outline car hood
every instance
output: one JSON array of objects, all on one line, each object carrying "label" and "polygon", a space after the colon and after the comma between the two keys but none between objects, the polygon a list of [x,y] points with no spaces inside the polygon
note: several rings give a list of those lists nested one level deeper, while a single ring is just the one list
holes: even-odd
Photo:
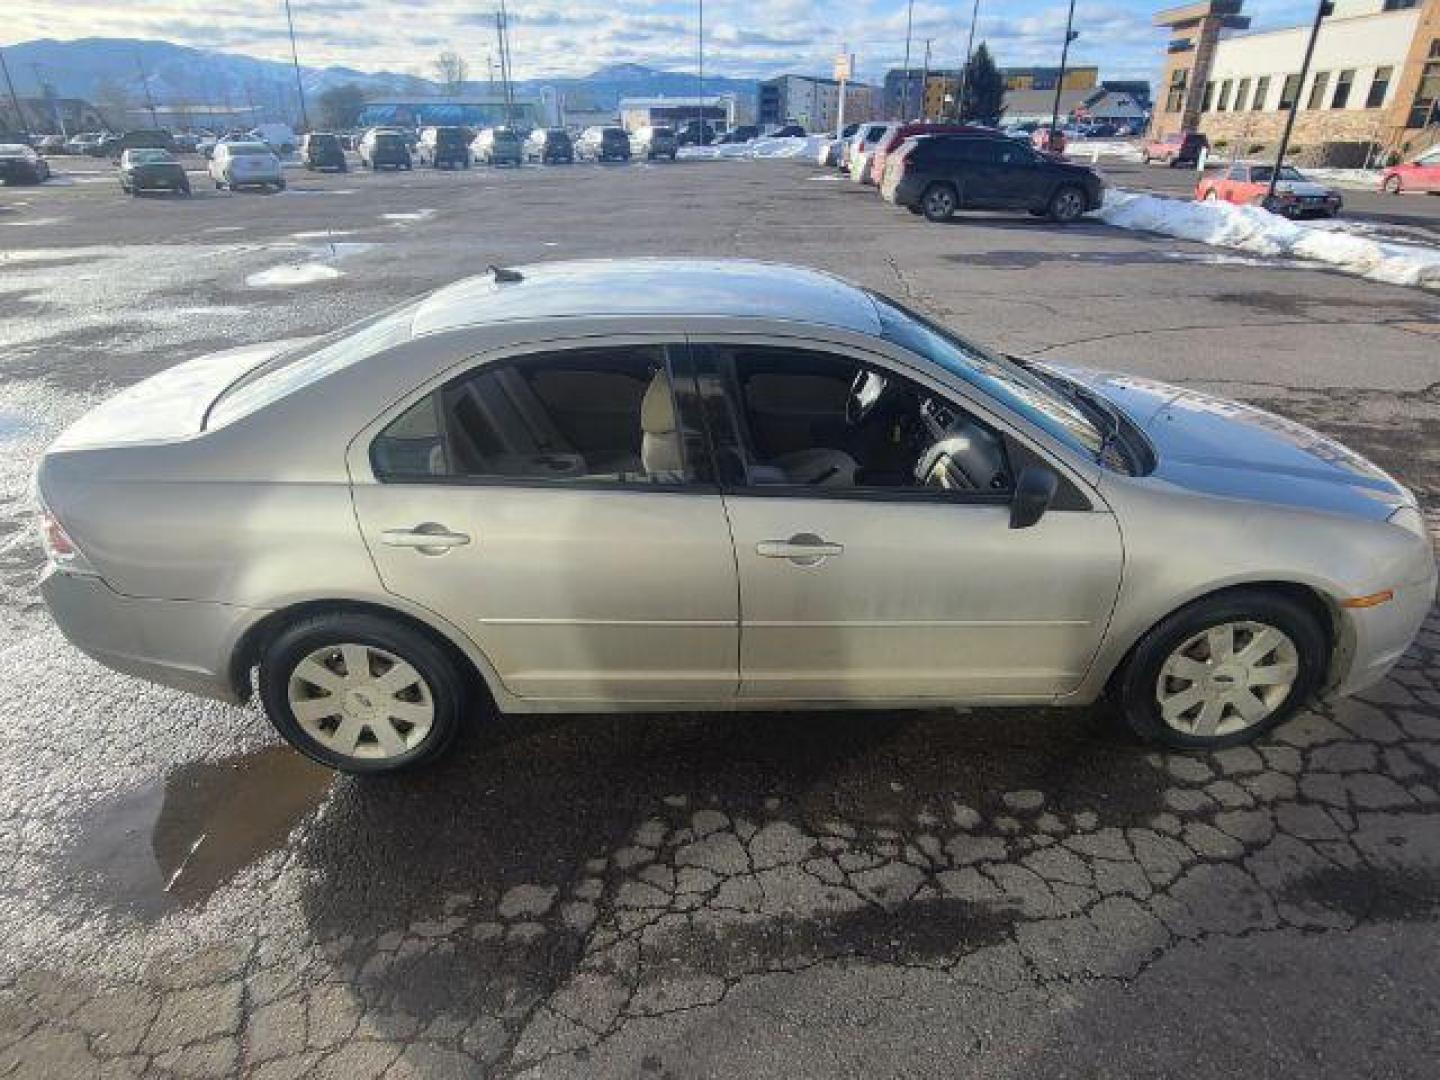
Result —
[{"label": "car hood", "polygon": [[1276,190],[1301,196],[1325,196],[1331,194],[1330,188],[1312,181],[1279,181],[1276,186]]},{"label": "car hood", "polygon": [[1382,469],[1345,446],[1305,426],[1256,407],[1132,375],[1051,364],[1053,370],[1093,390],[1121,409],[1144,433],[1155,449],[1158,461],[1152,475],[1179,486],[1204,493],[1385,520],[1399,507],[1416,503],[1413,495]]}]

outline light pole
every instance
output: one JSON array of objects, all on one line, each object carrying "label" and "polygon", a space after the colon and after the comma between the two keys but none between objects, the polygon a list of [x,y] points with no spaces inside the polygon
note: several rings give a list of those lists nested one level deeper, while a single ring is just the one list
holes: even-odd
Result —
[{"label": "light pole", "polygon": [[913,12],[914,0],[908,0],[907,9],[907,25],[902,82],[901,114],[898,118],[902,123],[907,120],[909,92],[911,79],[910,65],[911,43],[913,21]]},{"label": "light pole", "polygon": [[969,67],[973,54],[973,45],[980,0],[974,0],[967,41],[965,61],[962,67],[956,95],[955,112],[955,119],[959,121],[963,120],[964,100],[965,91],[968,81]]},{"label": "light pole", "polygon": [[923,121],[927,119],[929,66],[930,60],[932,38],[925,38],[925,49],[919,95],[920,119]]},{"label": "light pole", "polygon": [[1057,134],[1060,103],[1068,59],[1069,44],[1080,35],[1072,29],[1075,4],[1075,0],[1070,0],[1067,17],[1066,30],[1059,73],[1057,77],[1050,129],[1047,139],[1047,148],[1054,149],[1058,141]]},{"label": "light pole", "polygon": [[1334,5],[1328,0],[1319,0],[1303,60],[1295,95],[1288,114],[1263,205],[1268,209],[1274,198],[1278,179],[1299,108],[1302,94],[1323,18],[1332,13]]},{"label": "light pole", "polygon": [[292,48],[292,59],[295,75],[303,129],[309,131],[309,124],[300,66],[298,62],[298,54],[294,24],[291,9],[290,0],[285,0],[285,5],[290,41]]},{"label": "light pole", "polygon": [[695,135],[698,145],[705,145],[704,138],[705,127],[703,42],[704,20],[704,5],[703,0],[697,0],[697,82],[698,86],[697,101],[697,116],[698,122]]},{"label": "light pole", "polygon": [[10,76],[8,66],[5,62],[2,49],[0,52],[0,70],[3,74],[7,87],[10,99],[15,112],[15,123],[18,130],[23,130],[26,124],[24,112]]}]

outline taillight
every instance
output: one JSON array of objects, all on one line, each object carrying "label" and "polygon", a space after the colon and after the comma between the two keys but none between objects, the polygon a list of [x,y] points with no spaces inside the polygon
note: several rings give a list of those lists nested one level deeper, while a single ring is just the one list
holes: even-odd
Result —
[{"label": "taillight", "polygon": [[58,569],[71,573],[91,575],[95,572],[60,522],[50,510],[42,505],[40,511],[39,525],[43,549],[48,560]]}]

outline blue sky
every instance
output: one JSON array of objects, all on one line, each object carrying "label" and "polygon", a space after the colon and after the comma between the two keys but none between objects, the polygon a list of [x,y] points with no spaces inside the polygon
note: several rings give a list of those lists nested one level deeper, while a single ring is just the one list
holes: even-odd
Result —
[{"label": "blue sky", "polygon": [[[825,73],[843,42],[858,55],[859,77],[873,80],[904,57],[907,5],[899,0],[709,0],[705,4],[706,70],[735,76],[766,76],[784,71]],[[632,61],[685,70],[694,66],[697,4],[690,0],[507,0],[512,22],[512,47],[517,75],[583,74],[603,64]],[[428,74],[429,61],[440,49],[453,48],[469,59],[473,77],[483,77],[493,40],[492,0],[292,0],[304,63]],[[117,36],[154,38],[271,58],[289,59],[282,0],[6,0],[5,40],[15,42],[41,37]],[[1150,24],[1151,14],[1177,0],[1077,0],[1076,24],[1082,35],[1071,51],[1076,63],[1098,63],[1106,77],[1154,77],[1159,69],[1165,35]],[[981,0],[977,39],[985,39],[1001,65],[1057,63],[1066,5],[1058,0]],[[912,61],[919,66],[927,37],[932,39],[933,66],[954,65],[963,53],[972,0],[916,0]],[[1245,7],[1260,28],[1305,22],[1312,0],[1248,0]]]}]

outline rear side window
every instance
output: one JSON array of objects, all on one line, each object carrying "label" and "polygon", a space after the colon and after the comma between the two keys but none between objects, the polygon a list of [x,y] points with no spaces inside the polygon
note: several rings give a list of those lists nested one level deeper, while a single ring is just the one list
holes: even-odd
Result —
[{"label": "rear side window", "polygon": [[681,484],[696,480],[696,464],[703,459],[699,432],[684,430],[662,346],[622,346],[575,350],[485,364],[425,397],[389,425],[370,447],[375,475],[385,481],[414,482],[606,483],[644,486]]}]

